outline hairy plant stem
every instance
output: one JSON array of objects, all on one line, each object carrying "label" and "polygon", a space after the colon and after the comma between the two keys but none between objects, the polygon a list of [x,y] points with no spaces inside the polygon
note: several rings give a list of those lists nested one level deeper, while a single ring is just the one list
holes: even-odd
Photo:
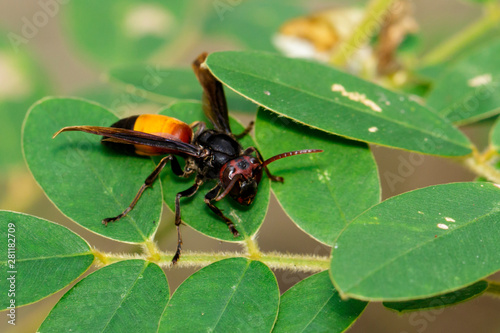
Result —
[{"label": "hairy plant stem", "polygon": [[[317,272],[329,269],[330,258],[313,255],[286,254],[274,252],[263,253],[259,251],[260,256],[258,259],[267,265],[272,269],[276,269],[306,272]],[[174,267],[186,268],[203,267],[220,260],[236,257],[244,257],[255,261],[255,253],[235,252],[183,252],[181,259]],[[108,253],[100,252],[95,249],[91,252],[95,255],[95,265],[102,266],[125,260],[140,259],[151,261],[163,267],[173,267],[171,262],[174,252],[168,252],[154,251],[159,255],[157,259],[148,253],[140,254],[130,254]]]},{"label": "hairy plant stem", "polygon": [[489,6],[485,6],[484,15],[478,20],[468,26],[446,41],[440,44],[434,49],[428,52],[423,58],[420,66],[423,67],[439,63],[445,61],[472,42],[476,40],[491,29],[500,23],[500,5],[496,4],[489,4]]},{"label": "hairy plant stem", "polygon": [[484,153],[480,153],[474,149],[473,154],[463,159],[462,162],[466,167],[477,175],[486,178],[486,179],[500,185],[500,170],[497,169],[491,164],[494,158],[498,156],[492,148],[488,148]]},{"label": "hairy plant stem", "polygon": [[384,21],[384,16],[390,9],[395,0],[371,0],[366,8],[364,17],[358,27],[353,32],[349,38],[342,42],[338,46],[330,59],[331,64],[339,66],[344,66],[349,58],[379,30]]}]

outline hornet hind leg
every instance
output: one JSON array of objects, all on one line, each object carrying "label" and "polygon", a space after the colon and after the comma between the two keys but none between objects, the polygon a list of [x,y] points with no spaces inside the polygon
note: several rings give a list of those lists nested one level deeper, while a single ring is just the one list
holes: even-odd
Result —
[{"label": "hornet hind leg", "polygon": [[106,225],[110,222],[114,222],[126,216],[135,206],[139,200],[143,193],[147,188],[152,186],[153,182],[155,181],[159,174],[169,161],[171,161],[171,167],[174,173],[179,176],[183,175],[183,172],[181,168],[177,159],[173,155],[168,155],[162,159],[152,172],[146,179],[144,183],[139,190],[136,195],[131,204],[120,214],[114,217],[102,219],[102,223]]}]

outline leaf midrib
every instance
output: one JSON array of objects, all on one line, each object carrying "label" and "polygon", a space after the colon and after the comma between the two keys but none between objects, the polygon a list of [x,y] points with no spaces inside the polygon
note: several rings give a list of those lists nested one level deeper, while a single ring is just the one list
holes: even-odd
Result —
[{"label": "leaf midrib", "polygon": [[105,325],[103,327],[101,332],[105,332],[107,328],[115,316],[118,310],[127,299],[138,282],[139,280],[139,276],[144,273],[147,268],[148,268],[149,264],[148,262],[145,262],[142,269],[136,276],[133,283],[130,287],[125,294],[125,295],[117,305],[114,310],[109,316],[109,318]]},{"label": "leaf midrib", "polygon": [[[322,100],[330,103],[342,105],[342,106],[356,111],[365,114],[377,117],[393,123],[405,128],[408,128],[424,134],[462,147],[469,148],[471,147],[452,140],[447,136],[444,138],[433,133],[423,130],[419,127],[413,126],[409,123],[403,123],[392,118],[383,117],[379,115],[375,115],[368,111],[351,105],[339,102],[340,101],[331,100],[324,96],[315,94],[307,90],[301,90],[298,88],[281,82],[277,82],[266,78],[259,77],[251,73],[247,73],[240,70],[235,70],[232,68],[228,68],[219,64],[215,66],[244,75],[277,85],[280,85],[287,88]],[[252,98],[236,90],[224,81],[224,83],[232,90],[257,104],[269,109],[272,109],[258,102]],[[287,115],[272,108],[274,112],[287,116]],[[440,116],[436,115],[437,118],[446,122],[446,120]],[[425,107],[419,105],[422,109],[427,110]],[[434,114],[429,111],[429,114]],[[329,131],[331,133],[337,134],[336,133]],[[449,124],[451,128],[453,126]]]},{"label": "leaf midrib", "polygon": [[217,320],[213,326],[212,331],[215,331],[215,329],[218,325],[224,314],[225,313],[228,306],[234,296],[238,290],[238,288],[242,281],[246,273],[249,269],[250,265],[253,261],[248,261],[245,268],[236,284],[234,289],[227,301],[219,316]]}]

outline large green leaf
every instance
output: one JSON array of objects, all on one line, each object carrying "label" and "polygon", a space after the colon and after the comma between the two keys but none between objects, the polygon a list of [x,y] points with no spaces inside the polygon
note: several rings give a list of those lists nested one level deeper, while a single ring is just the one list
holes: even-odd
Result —
[{"label": "large green leaf", "polygon": [[163,46],[176,40],[185,29],[189,29],[192,22],[189,18],[191,12],[198,9],[190,6],[190,2],[179,1],[173,2],[167,2],[159,0],[109,0],[104,2],[96,0],[76,0],[68,2],[62,9],[64,16],[65,30],[77,45],[81,49],[102,65],[115,65],[143,61]]},{"label": "large green leaf", "polygon": [[479,281],[467,287],[450,293],[429,298],[399,302],[384,302],[383,305],[388,308],[400,312],[419,311],[445,307],[455,305],[467,301],[480,295],[485,292],[488,287],[488,282],[484,281]]},{"label": "large green leaf", "polygon": [[49,98],[36,103],[30,110],[24,123],[23,145],[26,161],[34,177],[50,199],[64,214],[84,227],[103,236],[127,242],[144,242],[156,231],[162,208],[161,185],[158,184],[145,192],[133,211],[119,221],[104,226],[101,222],[103,218],[116,216],[128,206],[145,179],[154,170],[154,165],[150,159],[141,158],[119,154],[107,149],[101,145],[99,136],[77,132],[62,133],[53,140],[52,135],[64,126],[85,125],[108,126],[116,121],[117,117],[103,107],[83,100],[64,98]]},{"label": "large green leaf", "polygon": [[[137,65],[133,66],[121,67],[113,69],[108,73],[110,81],[128,92],[151,100],[160,103],[167,104],[179,99],[189,99],[200,100],[202,95],[202,89],[192,70],[185,68],[163,68],[151,65]],[[228,106],[231,110],[255,112],[257,106],[230,90],[226,88],[226,94]]]},{"label": "large green leaf", "polygon": [[410,192],[388,199],[359,216],[349,224],[334,244],[332,251],[331,266],[331,277],[336,288],[345,296],[368,300],[401,301],[429,297],[457,290],[500,270],[500,257],[492,254],[498,252],[500,235],[500,188],[496,185],[488,183],[455,183],[429,187]]},{"label": "large green leaf", "polygon": [[266,158],[285,152],[302,149],[323,149],[323,153],[292,157],[275,162],[269,166],[274,174],[284,177],[285,183],[272,182],[272,188],[284,210],[299,227],[317,239],[327,244],[331,245],[346,224],[362,212],[380,201],[380,188],[377,167],[372,155],[366,144],[349,140],[304,126],[265,110],[261,109],[258,113],[256,128],[256,136],[262,155]]},{"label": "large green leaf", "polygon": [[204,268],[187,278],[178,288],[172,296],[160,321],[159,332],[270,332],[276,319],[278,311],[279,293],[277,282],[271,270],[261,262],[248,260],[243,258],[233,258],[217,262]]},{"label": "large green leaf", "polygon": [[398,94],[322,64],[304,60],[292,59],[270,54],[255,52],[220,52],[211,54],[207,60],[207,64],[215,76],[232,89],[262,106],[284,116],[327,132],[358,140],[435,155],[450,156],[461,156],[471,153],[471,144],[465,136],[448,122],[405,95]]},{"label": "large green leaf", "polygon": [[325,271],[314,275],[298,283],[281,296],[278,318],[272,333],[287,332],[326,332],[330,333],[339,332],[343,332],[352,325],[354,321],[358,318],[364,309],[367,303],[357,300],[342,300],[332,284],[327,271]]},{"label": "large green leaf", "polygon": [[0,299],[1,303],[1,309],[6,309],[14,301],[15,307],[35,302],[60,290],[68,285],[87,270],[92,263],[94,258],[88,244],[81,238],[66,228],[42,219],[28,215],[6,211],[0,211],[0,223],[1,233],[0,246],[5,251],[3,257],[0,261],[0,268],[2,272],[0,283],[0,287],[4,291]]},{"label": "large green leaf", "polygon": [[218,35],[226,37],[231,41],[248,49],[255,50],[264,50],[271,51],[275,50],[272,41],[274,36],[278,31],[280,26],[288,19],[296,17],[304,14],[304,8],[296,3],[298,1],[282,0],[276,0],[272,1],[262,0],[230,1],[215,0],[211,3],[213,11],[211,11],[205,26],[204,32],[210,35]]},{"label": "large green leaf", "polygon": [[[255,234],[263,222],[266,214],[270,196],[269,179],[264,176],[259,185],[259,190],[254,202],[249,207],[241,206],[229,197],[216,203],[216,206],[223,210],[224,214],[232,219],[241,235],[236,239],[223,221],[208,208],[204,201],[205,194],[217,184],[213,181],[205,184],[199,188],[198,192],[192,198],[181,198],[180,203],[182,220],[191,227],[209,236],[228,241],[240,241]],[[175,176],[171,171],[164,171],[162,175],[163,195],[165,201],[173,212],[175,208],[175,197],[177,193],[187,189],[194,184],[194,177],[186,179]],[[174,117],[189,123],[196,121],[204,121],[209,124],[208,120],[204,117],[201,104],[197,102],[179,102],[159,113]],[[243,132],[243,127],[232,118],[230,123],[234,134]],[[240,141],[243,147],[256,146],[251,137],[247,136]],[[188,239],[183,242],[188,246]]]},{"label": "large green leaf", "polygon": [[432,90],[427,99],[428,105],[436,109],[440,115],[455,123],[464,124],[488,117],[500,112],[500,86],[497,84],[500,79],[500,66],[497,60],[500,49],[500,38],[495,41],[488,43],[484,46],[471,53],[448,68],[445,72],[435,83]]},{"label": "large green leaf", "polygon": [[158,323],[169,296],[168,284],[164,273],[158,265],[140,260],[127,260],[102,268],[88,276],[77,284],[62,297],[39,328],[38,332],[157,332]]}]

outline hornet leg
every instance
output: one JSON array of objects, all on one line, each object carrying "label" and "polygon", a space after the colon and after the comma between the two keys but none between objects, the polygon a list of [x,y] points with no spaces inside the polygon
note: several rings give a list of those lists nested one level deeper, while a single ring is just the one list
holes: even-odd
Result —
[{"label": "hornet leg", "polygon": [[172,161],[171,165],[172,169],[176,175],[182,175],[183,172],[176,158],[172,155],[168,155],[162,159],[150,175],[146,179],[144,183],[139,190],[136,195],[132,202],[122,213],[115,217],[103,219],[102,223],[106,225],[110,222],[114,222],[122,218],[128,214],[135,206],[139,200],[143,193],[147,188],[152,186],[153,182],[155,181],[159,174],[169,161]]},{"label": "hornet leg", "polygon": [[221,187],[219,184],[216,186],[207,193],[204,200],[208,207],[216,214],[223,219],[234,236],[234,237],[238,237],[239,233],[235,227],[235,226],[231,220],[224,215],[220,209],[215,206],[212,202],[218,195],[221,189]]},{"label": "hornet leg", "polygon": [[254,121],[251,121],[247,127],[246,127],[242,133],[236,134],[234,135],[236,139],[240,139],[247,135],[253,129],[254,125]]},{"label": "hornet leg", "polygon": [[177,231],[178,237],[177,248],[171,263],[175,264],[179,260],[181,252],[182,241],[180,229],[181,220],[180,207],[180,197],[189,197],[195,194],[200,185],[204,182],[197,180],[195,184],[189,188],[181,192],[177,193],[175,201],[175,223]]}]

